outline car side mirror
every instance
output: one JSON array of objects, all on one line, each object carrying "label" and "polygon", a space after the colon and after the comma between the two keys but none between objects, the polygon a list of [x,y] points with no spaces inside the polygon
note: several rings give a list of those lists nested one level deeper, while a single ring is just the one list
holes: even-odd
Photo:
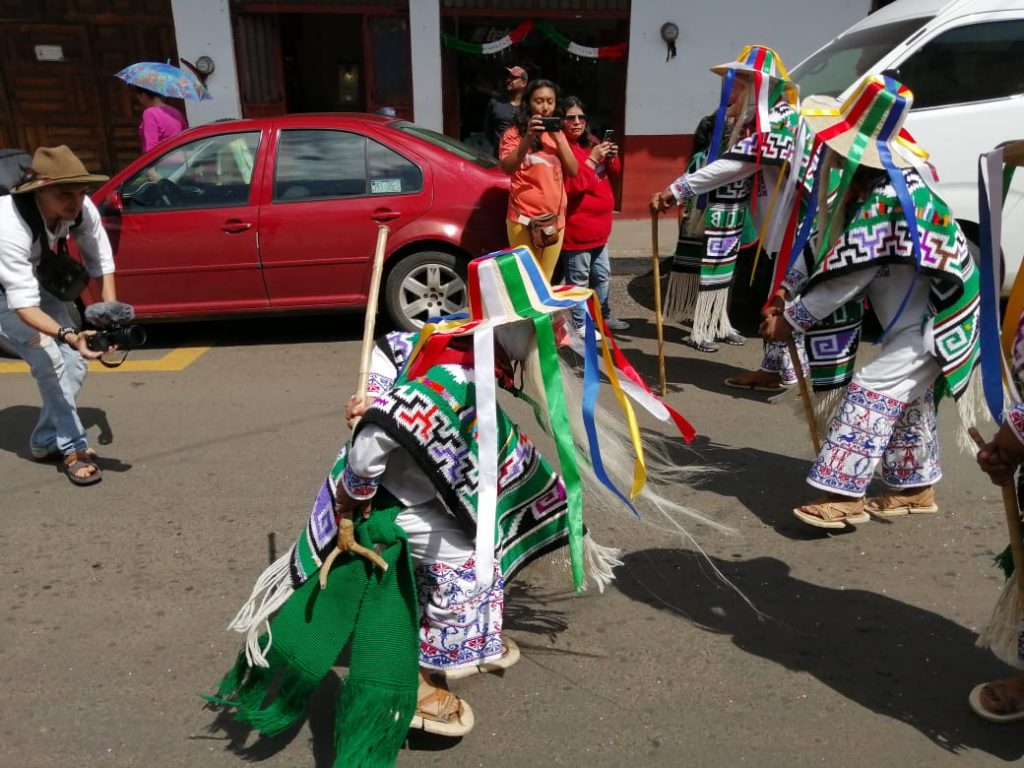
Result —
[{"label": "car side mirror", "polygon": [[124,204],[121,191],[121,186],[119,185],[106,198],[104,207],[106,212],[112,214],[121,214],[124,209]]}]

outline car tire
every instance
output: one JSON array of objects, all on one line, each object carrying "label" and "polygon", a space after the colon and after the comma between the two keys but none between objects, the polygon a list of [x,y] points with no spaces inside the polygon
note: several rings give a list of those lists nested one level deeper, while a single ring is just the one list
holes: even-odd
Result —
[{"label": "car tire", "polygon": [[421,251],[402,257],[389,272],[385,286],[383,297],[386,311],[397,328],[406,331],[416,331],[430,318],[462,311],[468,303],[468,292],[466,284],[466,261],[452,254],[439,251]]}]

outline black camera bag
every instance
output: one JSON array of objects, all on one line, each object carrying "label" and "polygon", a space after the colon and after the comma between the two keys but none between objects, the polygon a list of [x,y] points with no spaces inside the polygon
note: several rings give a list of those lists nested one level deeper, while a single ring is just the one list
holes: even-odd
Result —
[{"label": "black camera bag", "polygon": [[[13,200],[20,216],[29,226],[33,234],[33,241],[38,240],[40,244],[41,254],[36,276],[41,287],[62,301],[73,301],[79,297],[88,285],[90,277],[85,267],[69,255],[65,238],[58,238],[56,251],[50,248],[41,215],[36,204],[34,195],[13,195]],[[80,213],[71,229],[81,225],[82,214]]]}]

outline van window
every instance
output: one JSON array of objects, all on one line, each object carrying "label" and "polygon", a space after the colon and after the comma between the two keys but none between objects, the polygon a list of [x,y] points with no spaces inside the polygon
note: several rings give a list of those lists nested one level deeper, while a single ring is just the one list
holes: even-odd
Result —
[{"label": "van window", "polygon": [[885,55],[930,21],[930,16],[871,27],[839,37],[796,67],[791,76],[800,86],[801,96],[818,95],[838,96],[863,75]]},{"label": "van window", "polygon": [[1024,20],[1006,20],[964,26],[948,30],[925,44],[897,69],[898,78],[914,93],[914,109],[996,99],[1024,93]]}]

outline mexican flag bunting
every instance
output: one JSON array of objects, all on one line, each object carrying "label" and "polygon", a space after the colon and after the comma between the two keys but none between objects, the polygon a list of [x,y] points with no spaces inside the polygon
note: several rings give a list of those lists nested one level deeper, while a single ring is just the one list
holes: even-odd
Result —
[{"label": "mexican flag bunting", "polygon": [[522,41],[534,27],[534,22],[526,21],[500,39],[484,43],[467,43],[452,35],[442,33],[442,40],[446,46],[464,53],[479,55],[494,55]]}]

